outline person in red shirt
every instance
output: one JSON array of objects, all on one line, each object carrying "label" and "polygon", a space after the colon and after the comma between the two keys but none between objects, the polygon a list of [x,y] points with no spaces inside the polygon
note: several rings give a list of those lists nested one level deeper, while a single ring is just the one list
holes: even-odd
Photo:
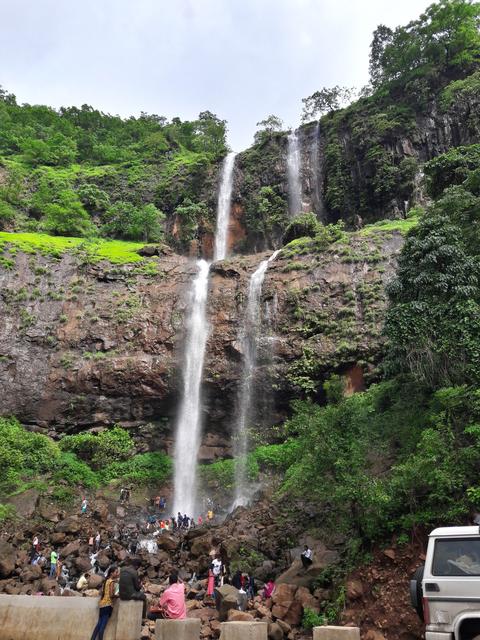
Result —
[{"label": "person in red shirt", "polygon": [[157,607],[152,607],[148,615],[149,619],[154,620],[159,618],[176,619],[186,619],[185,590],[183,583],[178,578],[177,573],[172,573],[169,578],[169,586],[162,595],[159,600]]}]

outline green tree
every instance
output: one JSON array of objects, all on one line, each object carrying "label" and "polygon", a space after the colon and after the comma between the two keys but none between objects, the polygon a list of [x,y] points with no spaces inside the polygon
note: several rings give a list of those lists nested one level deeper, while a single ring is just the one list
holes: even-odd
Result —
[{"label": "green tree", "polygon": [[45,216],[42,222],[42,226],[46,231],[55,235],[70,236],[89,236],[94,234],[96,229],[89,216],[83,207],[76,193],[67,189],[60,192],[55,203],[47,204],[44,208]]},{"label": "green tree", "polygon": [[103,235],[111,236],[130,240],[153,241],[159,241],[163,236],[163,230],[162,223],[164,219],[163,213],[156,208],[154,204],[148,204],[141,207],[137,207],[129,202],[120,201],[109,207],[104,216],[105,222],[102,227],[102,231]]},{"label": "green tree", "polygon": [[302,99],[303,105],[302,122],[308,122],[328,112],[331,112],[339,109],[347,104],[351,101],[355,94],[355,90],[347,87],[341,87],[337,85],[329,88],[325,87],[317,91],[309,97]]},{"label": "green tree", "polygon": [[419,19],[410,23],[406,26],[396,28],[391,37],[383,27],[377,34],[376,55],[373,61],[374,71],[373,82],[395,82],[404,84],[411,79],[429,75],[434,72],[448,74],[455,73],[463,77],[469,74],[478,63],[480,55],[480,3],[467,0],[442,0],[429,6]]},{"label": "green tree", "polygon": [[209,111],[200,112],[198,119],[195,124],[195,131],[196,137],[194,146],[197,151],[210,154],[215,158],[222,156],[227,151],[226,140],[226,120],[221,120],[214,114]]},{"label": "green tree", "polygon": [[67,165],[74,161],[77,154],[77,149],[76,142],[68,138],[61,133],[55,133],[46,140],[27,138],[21,145],[22,150],[26,161],[34,166],[41,165],[49,165],[56,166]]},{"label": "green tree", "polygon": [[278,116],[271,114],[263,120],[257,123],[256,125],[259,130],[255,134],[255,142],[259,143],[271,138],[275,132],[280,132],[283,128],[283,121]]},{"label": "green tree", "polygon": [[96,184],[84,183],[79,186],[77,193],[84,207],[91,213],[104,211],[110,206],[110,199],[108,193],[98,187]]},{"label": "green tree", "polygon": [[393,37],[393,31],[388,27],[384,25],[379,25],[374,32],[372,41],[370,47],[370,57],[369,62],[370,80],[373,87],[377,87],[382,84],[384,79],[383,74],[383,56],[387,45],[391,44]]}]

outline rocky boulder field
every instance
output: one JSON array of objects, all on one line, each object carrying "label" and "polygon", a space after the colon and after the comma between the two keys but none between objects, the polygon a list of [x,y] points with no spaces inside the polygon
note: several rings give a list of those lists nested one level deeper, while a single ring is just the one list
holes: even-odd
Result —
[{"label": "rocky boulder field", "polygon": [[[47,594],[69,597],[98,597],[103,581],[103,571],[113,563],[123,564],[130,557],[137,557],[141,563],[139,574],[150,604],[154,604],[167,585],[169,572],[176,570],[186,585],[188,617],[201,619],[201,638],[219,638],[221,621],[252,620],[268,620],[270,640],[309,638],[311,632],[303,626],[309,615],[318,614],[332,598],[333,588],[326,585],[326,575],[335,571],[341,561],[340,551],[344,542],[339,538],[328,543],[302,534],[302,523],[308,516],[306,511],[293,518],[287,506],[273,506],[265,494],[250,508],[238,508],[226,517],[216,517],[212,523],[180,532],[164,532],[154,536],[147,528],[148,507],[140,506],[145,497],[137,495],[128,506],[101,494],[90,498],[88,513],[82,516],[79,509],[60,509],[49,499],[29,490],[16,505],[29,517],[3,527],[0,542],[0,592],[8,594]],[[357,570],[339,591],[341,601],[338,605],[343,623],[361,625],[363,637],[369,640],[393,639],[412,640],[421,637],[421,625],[408,605],[408,572],[414,569],[421,556],[421,547],[393,548],[377,555],[373,566]],[[246,567],[254,574],[258,592],[271,576],[275,581],[276,589],[272,597],[265,600],[258,593],[248,604],[246,611],[240,611],[237,604],[238,590],[228,583],[217,589],[215,600],[206,595],[207,573],[212,553],[219,553],[232,574],[237,567]],[[57,579],[48,577],[48,559],[51,549],[57,550],[65,575]],[[31,545],[34,535],[39,536],[41,552],[47,559],[43,566],[30,564]],[[314,550],[314,562],[306,572],[299,559],[302,544],[308,544]],[[89,536],[101,533],[101,547],[96,555],[97,571],[93,570]],[[80,575],[91,571],[88,588],[80,593],[75,586]],[[142,629],[142,639],[154,638],[154,622],[146,621]],[[137,543],[136,555],[132,554],[132,541]]]}]

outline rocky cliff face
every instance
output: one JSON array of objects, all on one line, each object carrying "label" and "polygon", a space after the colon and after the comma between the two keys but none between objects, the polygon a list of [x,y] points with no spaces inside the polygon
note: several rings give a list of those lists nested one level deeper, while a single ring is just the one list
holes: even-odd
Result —
[{"label": "rocky cliff face", "polygon": [[[76,256],[67,253],[60,259],[17,253],[13,268],[0,270],[0,383],[2,387],[0,414],[14,414],[23,422],[52,434],[99,427],[115,423],[131,428],[144,448],[170,449],[181,374],[185,311],[188,291],[196,266],[183,256],[168,254],[139,265],[82,264]],[[257,424],[267,426],[284,417],[291,396],[308,391],[321,395],[321,381],[333,371],[350,372],[350,384],[361,387],[363,375],[373,377],[382,346],[380,330],[385,302],[383,284],[390,274],[403,239],[399,233],[375,231],[368,235],[354,234],[322,251],[307,239],[301,247],[285,250],[271,265],[264,284],[262,303],[264,326],[255,385],[261,401]],[[202,457],[208,460],[226,452],[243,361],[238,334],[243,319],[249,278],[265,255],[235,257],[212,266],[208,307],[210,330],[204,375],[205,433]]]},{"label": "rocky cliff face", "polygon": [[[439,96],[420,108],[405,102],[405,97],[397,103],[361,100],[346,109],[331,113],[320,120],[303,126],[297,131],[301,153],[302,211],[313,211],[325,223],[343,219],[350,228],[359,228],[365,223],[387,218],[404,218],[408,209],[423,203],[422,164],[456,146],[480,142],[480,99],[473,94],[454,101],[447,108]],[[242,221],[244,231],[234,236],[232,243],[238,251],[260,251],[281,246],[281,238],[290,219],[288,211],[287,156],[287,133],[273,133],[238,155],[235,185],[233,196],[238,220]]]}]

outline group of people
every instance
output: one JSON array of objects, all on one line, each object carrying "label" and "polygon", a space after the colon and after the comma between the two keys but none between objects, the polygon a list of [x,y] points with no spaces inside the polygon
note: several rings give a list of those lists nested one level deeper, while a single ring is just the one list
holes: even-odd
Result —
[{"label": "group of people", "polygon": [[209,510],[205,518],[200,514],[197,519],[178,512],[176,517],[172,516],[169,518],[162,518],[155,514],[148,514],[146,520],[146,531],[154,531],[154,535],[159,533],[172,531],[175,532],[186,531],[197,526],[202,526],[207,523],[211,523],[214,519],[214,515],[213,511]]}]

